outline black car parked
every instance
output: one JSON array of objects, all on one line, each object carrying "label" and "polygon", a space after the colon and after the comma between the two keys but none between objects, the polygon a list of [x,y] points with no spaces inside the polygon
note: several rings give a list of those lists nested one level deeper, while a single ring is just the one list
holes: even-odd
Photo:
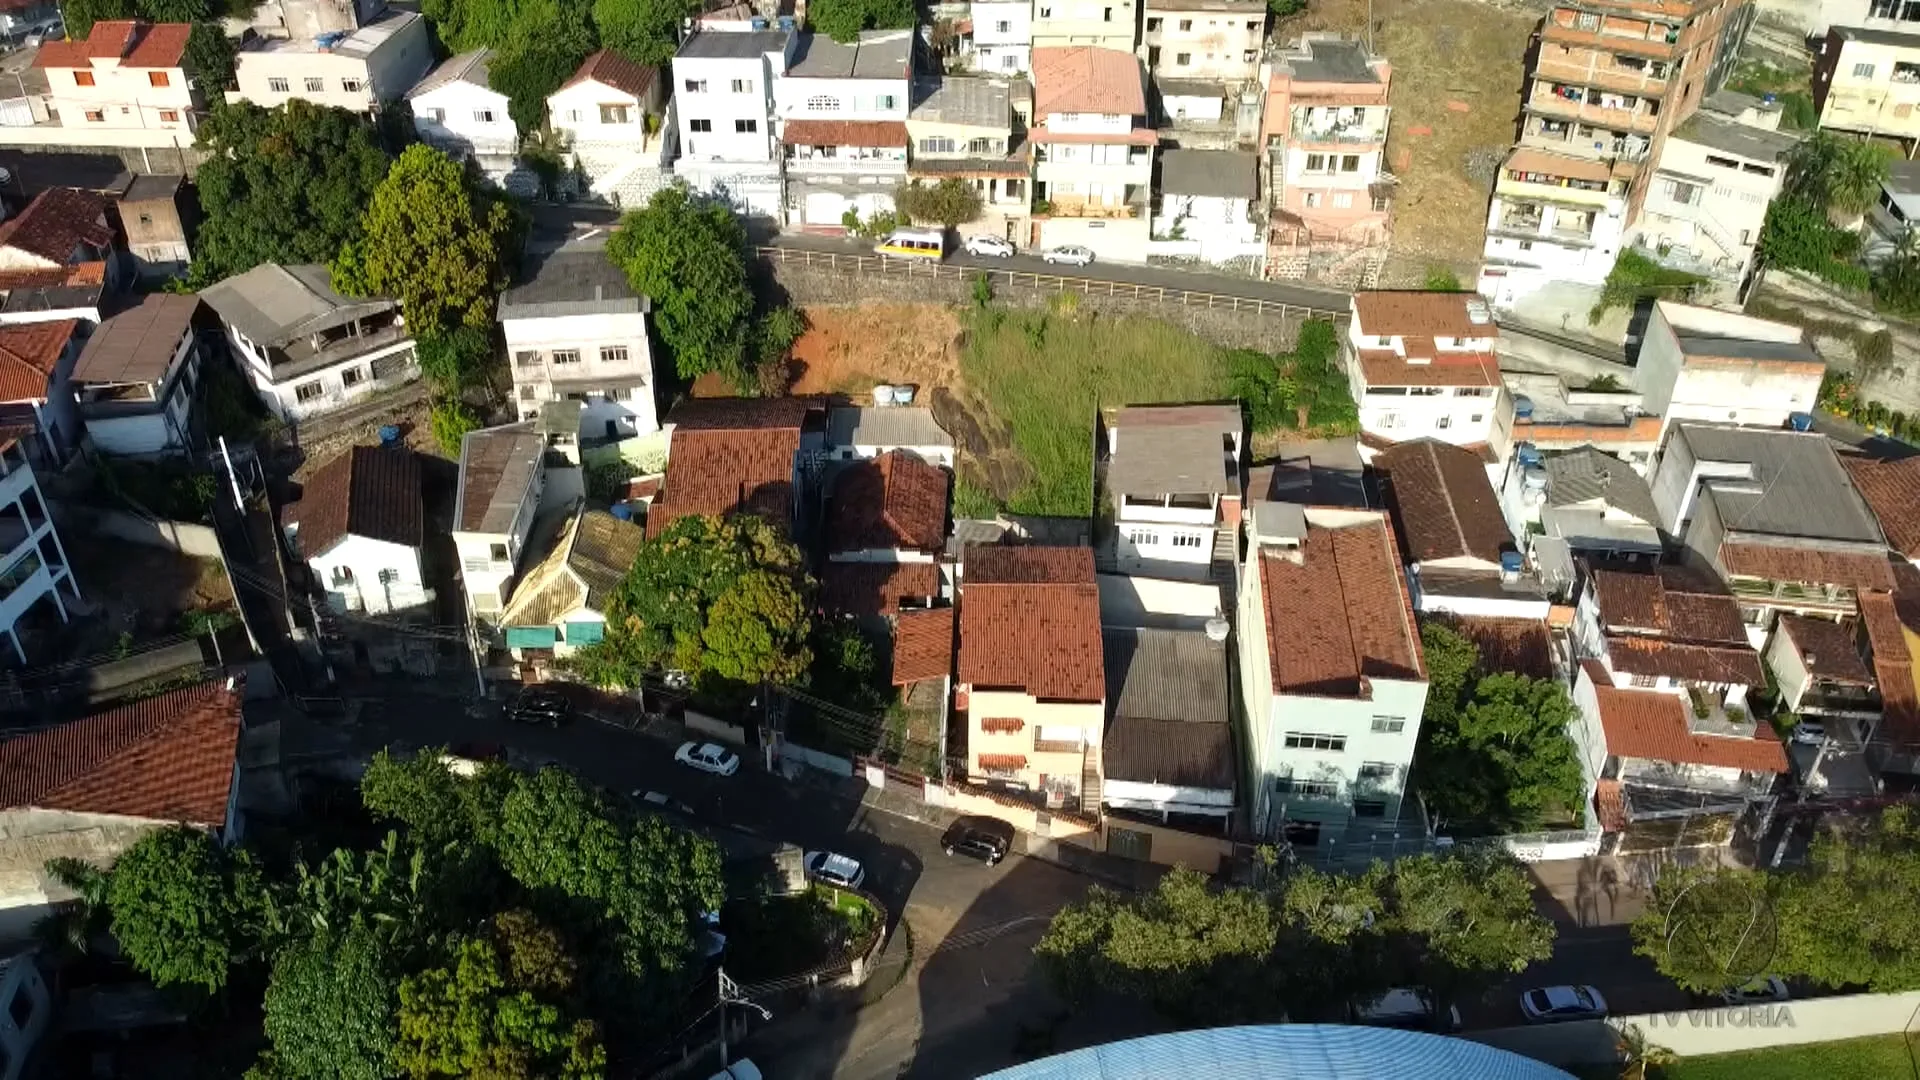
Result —
[{"label": "black car parked", "polygon": [[947,829],[942,838],[942,847],[949,856],[960,855],[978,859],[990,866],[1002,860],[1009,851],[1016,830],[1010,823],[991,818],[970,816],[957,820]]},{"label": "black car parked", "polygon": [[550,688],[530,687],[520,691],[513,700],[508,711],[509,717],[516,722],[545,725],[557,728],[569,719],[573,711],[571,702],[558,691]]}]

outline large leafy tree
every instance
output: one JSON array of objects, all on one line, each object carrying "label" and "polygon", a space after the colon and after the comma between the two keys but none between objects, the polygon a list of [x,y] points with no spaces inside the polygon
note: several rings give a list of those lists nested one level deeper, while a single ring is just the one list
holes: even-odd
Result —
[{"label": "large leafy tree", "polygon": [[131,0],[62,0],[60,7],[66,32],[72,40],[84,40],[90,33],[93,24],[98,21],[138,18],[141,9]]},{"label": "large leafy tree", "polygon": [[1539,827],[1551,812],[1580,806],[1584,783],[1568,728],[1576,713],[1564,689],[1555,682],[1508,673],[1481,672],[1478,650],[1470,640],[1446,626],[1431,622],[1421,628],[1429,670],[1428,696],[1413,773],[1419,778],[1423,797],[1441,818],[1457,825],[1500,831],[1521,831]]},{"label": "large leafy tree", "polygon": [[1685,990],[1711,995],[1771,972],[1779,959],[1780,938],[1774,879],[1748,871],[1719,868],[1673,868],[1658,878],[1644,913],[1631,925],[1635,952],[1651,960],[1658,970]]},{"label": "large leafy tree", "polygon": [[814,0],[806,10],[810,28],[827,34],[836,41],[846,43],[854,41],[863,30],[910,29],[915,23],[915,10],[912,0]]},{"label": "large leafy tree", "polygon": [[960,178],[950,177],[931,184],[907,181],[896,188],[894,198],[896,209],[916,222],[934,222],[950,228],[977,220],[983,211],[983,203],[980,193],[970,182]]},{"label": "large leafy tree", "polygon": [[389,160],[362,116],[296,99],[271,110],[244,102],[216,108],[200,125],[197,143],[208,155],[195,179],[203,214],[196,241],[191,283],[197,288],[264,263],[329,263],[361,232],[361,216],[387,171]]},{"label": "large leafy tree", "polygon": [[442,396],[457,396],[467,389],[486,385],[493,356],[493,346],[490,332],[482,327],[463,325],[443,334],[417,337],[416,352],[423,375]]},{"label": "large leafy tree", "polygon": [[334,285],[352,295],[384,295],[399,300],[408,325],[417,334],[444,334],[459,326],[484,327],[491,323],[495,298],[508,283],[507,265],[514,245],[516,222],[509,205],[480,189],[463,165],[424,143],[408,147],[373,193],[363,219],[363,238],[346,248],[334,262]]},{"label": "large leafy tree", "polygon": [[509,98],[509,111],[519,130],[528,135],[545,127],[545,100],[564,83],[593,49],[594,39],[583,6],[548,2],[532,4],[515,25],[510,37],[499,45],[497,53],[489,63],[489,86]]},{"label": "large leafy tree", "polygon": [[341,935],[323,934],[283,950],[274,964],[264,999],[264,1029],[273,1046],[278,1073],[290,1080],[380,1080],[393,1075],[396,1037],[397,981],[389,969],[385,952],[371,931],[362,928]]},{"label": "large leafy tree", "polygon": [[799,681],[811,666],[809,593],[813,584],[803,571],[800,551],[773,526],[754,514],[726,518],[692,515],[677,519],[642,550],[609,604],[606,639],[577,655],[575,667],[600,685],[635,686],[647,674],[665,668],[688,672],[710,689]]},{"label": "large leafy tree", "polygon": [[1812,846],[1807,867],[1782,877],[1777,886],[1782,957],[1773,974],[1798,974],[1828,986],[1863,985],[1881,993],[1920,989],[1920,950],[1913,946],[1920,937],[1920,809],[1904,806],[1891,808],[1848,833],[1822,835]]},{"label": "large leafy tree", "polygon": [[183,985],[214,993],[226,984],[232,963],[247,951],[257,889],[257,872],[243,853],[227,853],[208,832],[183,825],[159,829],[144,836],[117,858],[106,889],[112,932],[135,967],[161,987]]},{"label": "large leafy tree", "polygon": [[1436,1015],[1444,1015],[1453,1003],[1483,991],[1550,955],[1555,935],[1552,924],[1534,909],[1532,883],[1523,868],[1500,852],[1485,848],[1471,848],[1439,855],[1425,855],[1395,861],[1386,876],[1390,926],[1404,956],[1411,981],[1425,990]]},{"label": "large leafy tree", "polygon": [[1856,220],[1879,196],[1882,184],[1888,175],[1890,157],[1883,148],[1869,141],[1841,137],[1826,131],[1818,131],[1796,146],[1789,159],[1786,180],[1787,192],[1826,212],[1835,224],[1843,225]]},{"label": "large leafy tree", "polygon": [[184,56],[186,67],[195,74],[204,93],[224,106],[223,92],[235,86],[236,46],[215,23],[195,22],[189,33]]},{"label": "large leafy tree", "polygon": [[697,198],[678,185],[656,193],[646,207],[627,213],[608,245],[608,257],[626,273],[633,288],[651,299],[654,324],[681,378],[690,380],[711,371],[738,379],[745,375],[749,329],[754,306],[745,266],[746,233],[733,213],[721,204]]},{"label": "large leafy tree", "polygon": [[698,10],[699,5],[691,0],[593,0],[592,19],[598,30],[601,45],[619,52],[642,65],[655,66],[669,62],[675,50],[681,21]]}]

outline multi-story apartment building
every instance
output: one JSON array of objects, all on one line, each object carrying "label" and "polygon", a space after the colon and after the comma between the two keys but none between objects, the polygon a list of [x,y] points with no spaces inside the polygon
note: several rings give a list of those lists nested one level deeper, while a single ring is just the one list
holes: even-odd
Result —
[{"label": "multi-story apartment building", "polygon": [[1084,46],[1132,52],[1139,40],[1139,13],[1135,0],[1035,0],[1031,28],[1031,44],[1034,49]]},{"label": "multi-story apartment building", "polygon": [[[471,159],[489,180],[506,188],[518,169],[519,133],[509,109],[509,98],[489,85],[489,66],[493,56],[492,50],[480,49],[450,57],[433,69],[407,93],[415,129],[421,140],[449,155]],[[518,186],[521,193],[534,194],[523,185]]]},{"label": "multi-story apartment building", "polygon": [[190,135],[206,103],[184,59],[191,24],[117,20],[95,22],[86,41],[60,41],[43,44],[33,64],[47,73],[49,119],[63,127],[94,129],[163,129]]},{"label": "multi-story apartment building", "polygon": [[498,312],[515,386],[514,396],[521,420],[534,419],[546,402],[569,399],[581,402],[579,437],[619,439],[658,430],[654,374],[647,329],[648,300],[633,291],[622,271],[608,260],[602,243],[580,243],[529,256],[522,281],[501,295]]},{"label": "multi-story apartment building", "polygon": [[1315,845],[1322,834],[1372,822],[1386,830],[1399,818],[1424,708],[1428,678],[1392,528],[1383,512],[1256,501],[1250,504],[1248,549],[1240,574],[1237,626],[1242,702],[1247,720],[1251,824],[1260,835],[1285,835],[1297,845]]},{"label": "multi-story apartment building", "polygon": [[126,237],[128,251],[142,277],[164,277],[183,271],[191,258],[189,229],[196,224],[192,196],[183,197],[184,176],[177,174],[142,174],[132,176],[116,199],[121,225]]},{"label": "multi-story apartment building", "polygon": [[1391,442],[1426,437],[1455,445],[1481,448],[1490,462],[1504,461],[1511,437],[1513,406],[1505,393],[1493,347],[1498,332],[1484,299],[1469,293],[1399,292],[1363,292],[1353,295],[1344,358],[1363,433]]},{"label": "multi-story apartment building", "polygon": [[914,182],[933,184],[952,177],[969,181],[981,195],[984,210],[979,218],[958,228],[962,235],[987,234],[1024,244],[1029,239],[1032,198],[1030,149],[1024,138],[1016,135],[1017,117],[1031,114],[1030,88],[1025,82],[983,77],[943,77],[916,79],[906,125],[912,148],[907,172]]},{"label": "multi-story apartment building", "polygon": [[1480,291],[1507,307],[1551,282],[1600,285],[1615,261],[1627,224],[1636,220],[1651,184],[1646,159],[1658,160],[1662,143],[1723,81],[1753,16],[1752,6],[1709,0],[1577,0],[1557,4],[1543,22],[1536,57],[1523,100],[1520,143],[1502,167],[1491,204]]},{"label": "multi-story apartment building", "polygon": [[1908,23],[1897,30],[1835,25],[1828,32],[1815,63],[1812,88],[1820,128],[1848,131],[1868,136],[1887,136],[1909,143],[1920,137],[1920,26],[1920,24]]},{"label": "multi-story apartment building", "polygon": [[77,601],[82,597],[23,444],[13,438],[0,438],[0,549],[0,623],[21,666],[50,657],[30,657],[22,643],[19,625],[43,599],[50,599],[61,624],[69,618],[62,594]]},{"label": "multi-story apartment building", "polygon": [[675,175],[697,191],[726,199],[737,211],[778,218],[784,210],[781,162],[775,122],[774,82],[787,68],[797,36],[786,31],[701,29],[685,38],[672,61],[674,116],[678,126],[680,156],[674,165]]},{"label": "multi-story apartment building", "polygon": [[1311,277],[1343,285],[1365,287],[1375,282],[1390,239],[1390,210],[1394,180],[1383,165],[1390,110],[1388,100],[1392,71],[1388,61],[1372,55],[1363,44],[1324,35],[1308,35],[1263,63],[1259,80],[1267,94],[1260,134],[1264,200],[1269,207],[1267,277],[1279,278]]},{"label": "multi-story apartment building", "polygon": [[70,392],[95,450],[108,455],[149,456],[187,452],[201,442],[193,416],[194,392],[199,383],[201,355],[200,336],[201,303],[197,297],[152,293],[102,322],[89,339],[73,369]]},{"label": "multi-story apartment building", "polygon": [[907,176],[909,138],[906,123],[911,102],[913,56],[916,31],[865,31],[854,43],[840,44],[822,33],[800,33],[785,72],[776,77],[774,91],[785,177],[786,223],[829,231],[842,228],[849,212],[865,219],[893,208],[892,192]]},{"label": "multi-story apartment building", "polygon": [[1045,204],[1045,219],[1037,221],[1038,243],[1047,247],[1071,244],[1084,245],[1106,260],[1143,262],[1150,235],[1149,205],[1156,134],[1147,123],[1144,81],[1139,61],[1130,51],[1090,47],[1035,47],[1032,58],[1036,125],[1027,133],[1035,154],[1036,199]]},{"label": "multi-story apartment building", "polygon": [[973,66],[983,74],[1020,75],[1029,71],[1034,5],[1031,0],[984,0],[971,5],[971,18],[973,25]]},{"label": "multi-story apartment building", "polygon": [[460,576],[477,647],[489,641],[510,596],[512,583],[524,556],[545,486],[545,440],[530,421],[467,433],[461,443],[458,491],[451,534],[461,563]]},{"label": "multi-story apartment building", "polygon": [[1184,579],[1226,578],[1231,575],[1241,514],[1243,421],[1237,406],[1188,405],[1180,406],[1131,406],[1119,409],[1108,426],[1107,490],[1115,503],[1115,561],[1119,570],[1130,575]]},{"label": "multi-story apartment building", "polygon": [[252,37],[245,39],[236,55],[235,78],[237,89],[226,94],[230,101],[248,101],[270,109],[297,97],[315,104],[367,113],[402,98],[434,66],[432,44],[426,19],[414,11],[388,10],[351,31],[334,31],[315,37]]},{"label": "multi-story apartment building", "polygon": [[1208,80],[1236,86],[1253,80],[1258,73],[1268,10],[1263,0],[1147,0],[1139,53],[1153,79]]},{"label": "multi-story apartment building", "polygon": [[578,170],[586,179],[592,193],[624,206],[640,206],[666,182],[677,133],[667,109],[664,88],[655,69],[638,64],[618,52],[603,49],[589,57],[566,83],[547,98],[549,126],[567,142]]}]

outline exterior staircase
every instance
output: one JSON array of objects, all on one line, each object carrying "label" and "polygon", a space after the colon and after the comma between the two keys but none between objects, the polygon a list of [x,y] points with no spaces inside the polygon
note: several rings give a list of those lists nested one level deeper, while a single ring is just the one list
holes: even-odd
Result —
[{"label": "exterior staircase", "polygon": [[1223,525],[1215,528],[1215,542],[1209,569],[1209,579],[1217,583],[1232,583],[1239,555],[1238,546],[1238,530]]},{"label": "exterior staircase", "polygon": [[1103,767],[1100,745],[1089,745],[1084,752],[1083,774],[1080,789],[1080,805],[1082,814],[1099,817],[1103,794]]}]

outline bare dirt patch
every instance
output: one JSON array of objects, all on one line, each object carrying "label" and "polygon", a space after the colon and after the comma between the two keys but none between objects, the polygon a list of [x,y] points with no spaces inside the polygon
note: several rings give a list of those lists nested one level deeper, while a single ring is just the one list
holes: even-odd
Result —
[{"label": "bare dirt patch", "polygon": [[430,417],[430,403],[425,395],[400,394],[389,408],[370,407],[345,423],[325,417],[310,422],[299,431],[302,460],[292,475],[294,482],[302,481],[318,467],[354,446],[378,444],[378,429],[391,424],[402,429],[405,445],[419,453],[440,457],[446,456],[433,435]]},{"label": "bare dirt patch", "polygon": [[810,327],[794,345],[794,394],[843,394],[856,399],[866,397],[876,384],[911,384],[926,394],[938,387],[958,389],[961,330],[957,315],[945,305],[868,303],[842,307],[811,307],[804,310]]},{"label": "bare dirt patch", "polygon": [[201,559],[160,548],[65,534],[63,540],[79,590],[95,611],[89,618],[73,620],[72,655],[89,656],[112,647],[124,632],[137,642],[170,636],[181,632],[181,616],[188,611],[207,609],[232,610],[234,597],[230,584],[218,560]]}]

